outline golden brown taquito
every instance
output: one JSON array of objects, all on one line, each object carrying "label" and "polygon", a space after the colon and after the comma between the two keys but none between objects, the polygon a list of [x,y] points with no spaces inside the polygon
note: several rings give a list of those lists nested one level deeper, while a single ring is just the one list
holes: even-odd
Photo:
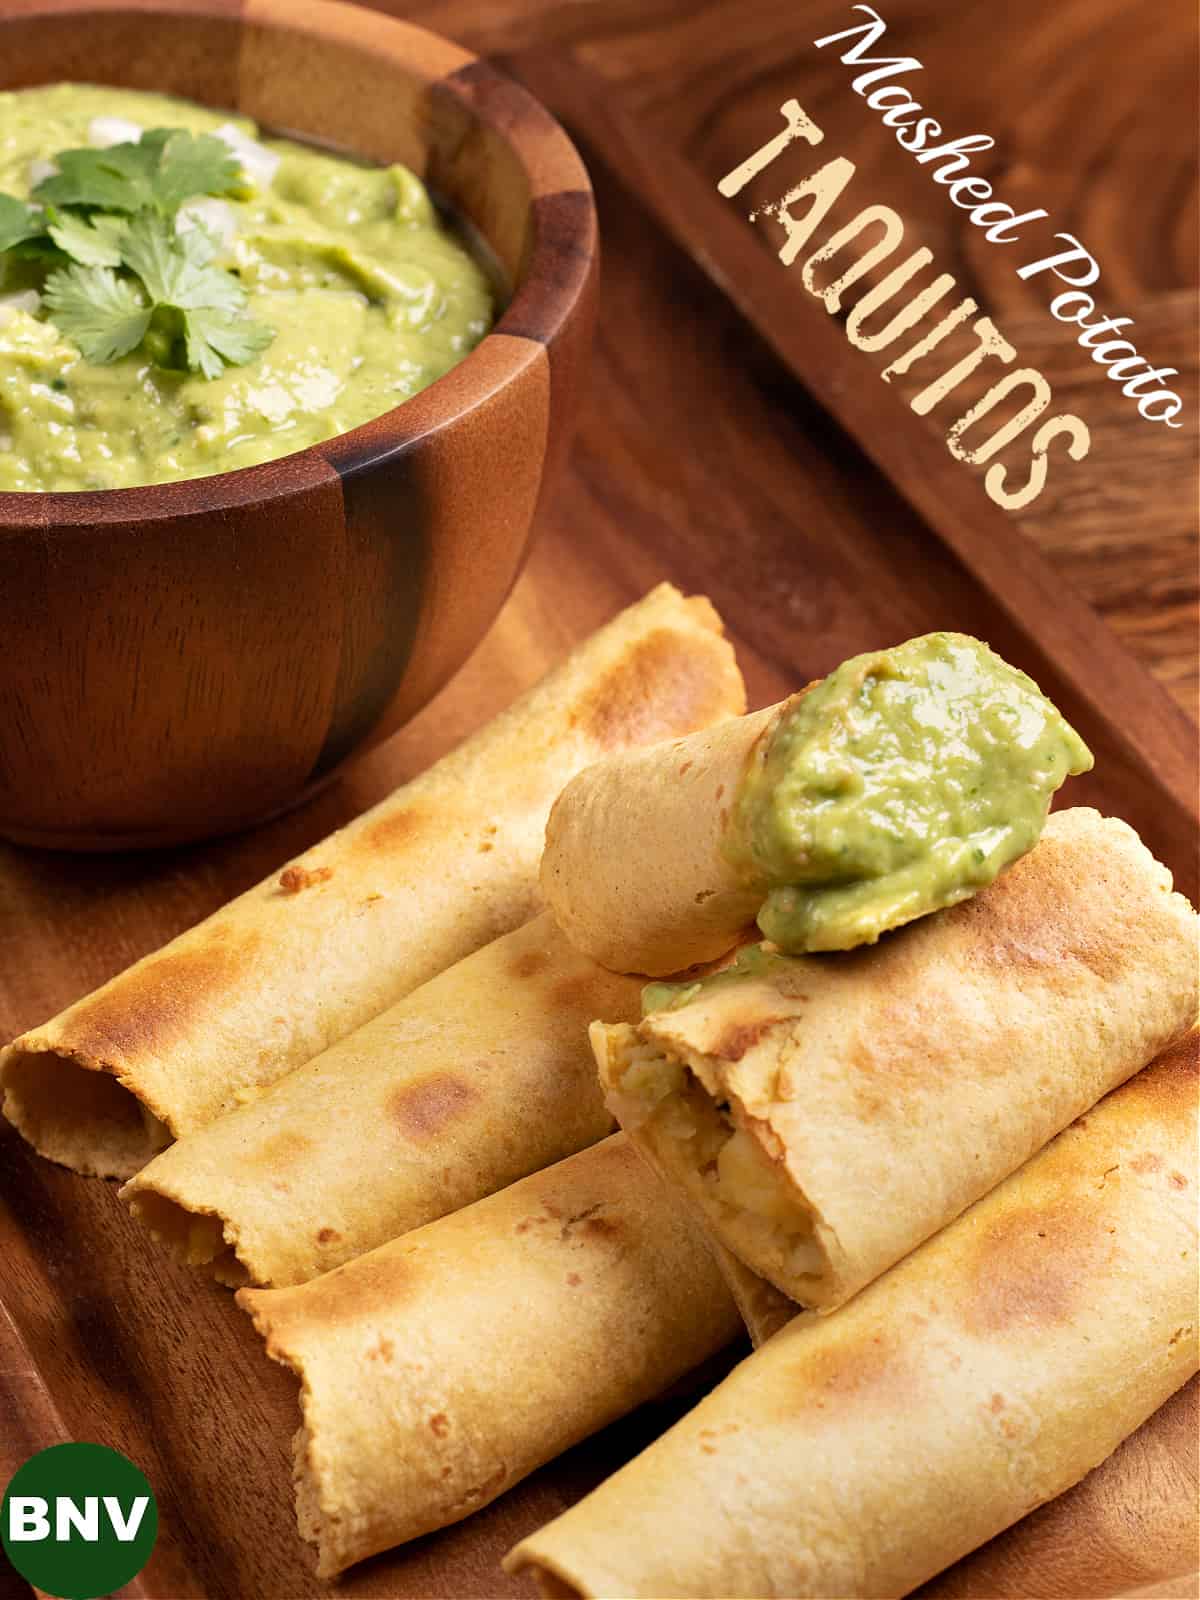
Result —
[{"label": "golden brown taquito", "polygon": [[468,953],[533,916],[540,908],[537,874],[546,817],[555,795],[573,774],[606,752],[690,732],[743,710],[745,695],[732,650],[710,603],[661,585],[598,632],[521,699],[419,777],[294,862],[45,1024],[22,1035],[0,1057],[4,1113],[39,1152],[81,1172],[128,1178],[174,1137],[193,1131],[308,1060]]},{"label": "golden brown taquito", "polygon": [[1009,1174],[1079,1114],[1193,1026],[1197,1017],[1198,918],[1129,826],[1080,807],[1051,815],[1039,844],[975,898],[888,934],[877,946],[835,955],[767,959],[748,976],[717,978],[637,1024],[592,1028],[601,1076],[617,1118],[662,1173],[691,1197],[721,1245],[791,1299],[827,1312],[842,1303]]},{"label": "golden brown taquito", "polygon": [[542,893],[564,932],[577,947],[611,970],[663,976],[724,955],[753,922],[764,895],[729,863],[722,851],[730,810],[754,750],[766,740],[788,701],[641,752],[619,752],[585,769],[566,786],[550,811],[541,874]]},{"label": "golden brown taquito", "polygon": [[244,1106],[182,1138],[148,1164],[121,1192],[134,1212],[175,1254],[230,1283],[299,1284],[594,1143],[612,1130],[588,1042],[587,1025],[596,1014],[639,1015],[639,981],[613,975],[570,948],[546,913],[457,963]]},{"label": "golden brown taquito", "polygon": [[509,1571],[531,1570],[545,1594],[561,1597],[777,1597],[852,1600],[902,1595],[1082,1478],[1196,1372],[1197,1047],[1194,1035],[1088,1112],[1005,1182],[831,1317],[802,1314],[765,1343],[679,1423],[584,1500],[517,1546],[505,1563]]},{"label": "golden brown taquito", "polygon": [[327,1577],[378,1551],[464,1518],[569,1446],[666,1389],[737,1336],[741,1322],[697,1225],[618,1135],[298,1288],[239,1292],[273,1358],[292,1368],[301,1379],[302,1426],[296,1441],[297,1508],[301,1534],[317,1546],[319,1574]]}]

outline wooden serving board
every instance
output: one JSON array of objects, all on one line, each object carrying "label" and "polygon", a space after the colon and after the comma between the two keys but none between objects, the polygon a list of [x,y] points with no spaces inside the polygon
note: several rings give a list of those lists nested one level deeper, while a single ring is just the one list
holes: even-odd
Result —
[{"label": "wooden serving board", "polygon": [[[764,704],[854,652],[938,627],[987,637],[1065,707],[1097,754],[1097,772],[1072,786],[1071,798],[1128,817],[1195,897],[1189,721],[1084,605],[1075,600],[959,466],[922,446],[898,397],[889,395],[891,434],[867,427],[854,390],[875,380],[849,361],[840,330],[794,297],[782,321],[780,269],[687,166],[639,140],[586,71],[563,53],[512,62],[578,135],[598,187],[606,273],[591,387],[568,474],[545,517],[539,545],[500,622],[460,677],[418,720],[304,809],[246,836],[168,854],[80,859],[0,847],[0,1038],[37,1023],[236,894],[414,774],[512,698],[580,638],[661,578],[713,596],[737,643],[754,704]],[[0,1469],[5,1476],[34,1449],[66,1438],[95,1439],[125,1451],[147,1472],[159,1498],[160,1534],[154,1557],[126,1593],[151,1599],[279,1600],[326,1594],[294,1529],[289,1442],[297,1422],[296,1383],[270,1362],[228,1293],[173,1264],[132,1222],[109,1186],[42,1163],[9,1131],[0,1134]],[[1195,1383],[1131,1439],[1103,1470],[929,1586],[931,1596],[1112,1596],[1167,1581],[1163,1593],[1195,1594]],[[678,1398],[641,1413],[570,1453],[467,1522],[356,1568],[337,1590],[349,1596],[489,1597],[528,1592],[500,1572],[498,1559],[519,1537],[572,1502],[660,1430],[686,1402]]]}]

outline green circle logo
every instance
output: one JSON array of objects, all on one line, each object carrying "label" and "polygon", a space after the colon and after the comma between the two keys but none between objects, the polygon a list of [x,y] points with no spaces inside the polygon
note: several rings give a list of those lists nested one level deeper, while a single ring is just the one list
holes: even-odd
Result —
[{"label": "green circle logo", "polygon": [[142,1570],[151,1555],[157,1535],[158,1517],[154,1494],[146,1477],[128,1458],[113,1449],[90,1443],[65,1443],[45,1449],[28,1460],[12,1477],[4,1497],[0,1538],[12,1566],[30,1585],[62,1600],[97,1600],[126,1584]]}]

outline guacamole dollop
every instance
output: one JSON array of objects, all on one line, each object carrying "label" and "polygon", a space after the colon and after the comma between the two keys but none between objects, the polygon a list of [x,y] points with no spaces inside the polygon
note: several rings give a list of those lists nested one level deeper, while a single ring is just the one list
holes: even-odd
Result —
[{"label": "guacamole dollop", "polygon": [[248,120],[163,96],[77,84],[0,93],[0,192],[26,200],[57,151],[137,139],[143,130],[169,128],[221,136],[241,162],[245,185],[233,199],[199,198],[181,210],[177,226],[202,225],[218,243],[214,264],[233,272],[247,292],[245,317],[274,331],[269,344],[244,365],[230,365],[215,378],[158,364],[143,346],[107,365],[94,364],[56,327],[40,292],[46,268],[13,252],[0,256],[0,491],[52,491],[118,488],[202,476],[268,461],[351,429],[396,406],[443,375],[476,345],[492,324],[492,293],[486,272],[442,222],[422,182],[404,166],[374,167],[283,139],[264,138]]},{"label": "guacamole dollop", "polygon": [[1037,842],[1054,792],[1068,775],[1090,770],[1093,758],[1084,743],[1032,680],[973,637],[941,631],[850,659],[788,706],[742,779],[724,847],[730,860],[766,893],[758,927],[779,950],[790,953],[847,949],[877,940],[882,932],[973,895]]}]

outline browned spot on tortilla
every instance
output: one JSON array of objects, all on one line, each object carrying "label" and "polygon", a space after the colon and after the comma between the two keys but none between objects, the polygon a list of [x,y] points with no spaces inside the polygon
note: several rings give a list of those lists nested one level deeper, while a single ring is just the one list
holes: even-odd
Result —
[{"label": "browned spot on tortilla", "polygon": [[550,965],[550,957],[547,951],[535,948],[524,951],[510,964],[510,972],[513,977],[520,980],[526,980],[535,976],[544,971]]},{"label": "browned spot on tortilla", "polygon": [[607,674],[586,693],[574,714],[572,723],[605,750],[653,742],[704,727],[730,708],[728,647],[717,635],[686,636],[662,627],[637,640]]},{"label": "browned spot on tortilla", "polygon": [[689,759],[678,769],[680,777],[684,776],[692,768],[694,764],[693,760]]},{"label": "browned spot on tortilla", "polygon": [[478,848],[478,853],[487,853],[493,850],[494,847],[492,841],[484,840],[479,843]]},{"label": "browned spot on tortilla", "polygon": [[429,1425],[432,1432],[439,1438],[445,1437],[449,1431],[450,1427],[449,1420],[444,1413],[439,1412],[432,1415],[429,1419]]},{"label": "browned spot on tortilla", "polygon": [[464,1505],[479,1505],[492,1499],[505,1485],[508,1475],[507,1468],[502,1464],[489,1475],[483,1483],[472,1488],[465,1493],[460,1503]]},{"label": "browned spot on tortilla", "polygon": [[1112,1236],[1103,1229],[1101,1216],[1082,1199],[1065,1199],[1044,1207],[1030,1207],[1003,1213],[975,1243],[965,1288],[960,1300],[960,1316],[972,1332],[999,1333],[1023,1324],[1034,1328],[1068,1322],[1081,1304],[1091,1297],[1094,1276],[1115,1249]]},{"label": "browned spot on tortilla", "polygon": [[329,1227],[322,1227],[318,1232],[316,1236],[317,1243],[323,1245],[339,1240],[341,1236],[337,1231]]},{"label": "browned spot on tortilla", "polygon": [[715,793],[715,801],[720,802],[723,798],[726,791],[726,785],[720,784]]},{"label": "browned spot on tortilla", "polygon": [[848,1409],[895,1411],[898,1400],[912,1400],[916,1386],[915,1374],[903,1340],[888,1331],[863,1331],[837,1343],[797,1344],[806,1352],[793,1367],[794,1393],[800,1411],[831,1412],[834,1419]]},{"label": "browned spot on tortilla", "polygon": [[390,1098],[388,1108],[390,1115],[406,1135],[415,1140],[430,1138],[438,1133],[479,1100],[479,1092],[472,1084],[450,1072],[434,1074],[397,1089]]},{"label": "browned spot on tortilla", "polygon": [[393,811],[386,812],[365,826],[355,840],[355,848],[368,853],[389,853],[407,846],[429,826],[429,815],[412,805],[405,805]]},{"label": "browned spot on tortilla", "polygon": [[174,950],[170,946],[123,974],[110,989],[101,990],[80,1002],[72,1012],[70,1028],[73,1049],[104,1064],[122,1064],[163,1053],[206,1018],[247,975],[263,939],[253,931],[232,936],[225,930],[217,930],[201,943]]},{"label": "browned spot on tortilla", "polygon": [[1162,1166],[1162,1158],[1156,1153],[1147,1151],[1131,1159],[1126,1163],[1130,1170],[1141,1175],[1147,1175],[1159,1171]]},{"label": "browned spot on tortilla", "polygon": [[1194,1030],[1162,1051],[1151,1064],[1138,1073],[1114,1094],[1114,1098],[1127,1096],[1137,1100],[1140,1108],[1146,1108],[1153,1117],[1172,1123],[1178,1116],[1194,1114],[1197,1094],[1197,1080],[1200,1076],[1200,1031]]},{"label": "browned spot on tortilla", "polygon": [[766,1033],[785,1019],[768,1015],[748,1021],[737,1021],[728,1027],[718,1036],[711,1053],[719,1058],[730,1061],[738,1061],[751,1049],[755,1047]]},{"label": "browned spot on tortilla", "polygon": [[[586,1025],[598,1012],[603,1013],[605,1007],[597,1002],[597,975],[585,971],[572,974],[566,974],[556,980],[550,990],[550,1003],[552,1008],[561,1013],[578,1014],[584,1017]],[[586,1038],[582,1041],[586,1047]]]},{"label": "browned spot on tortilla", "polygon": [[1188,1188],[1188,1180],[1185,1175],[1174,1169],[1168,1176],[1168,1182],[1173,1189],[1182,1190]]},{"label": "browned spot on tortilla", "polygon": [[560,1239],[564,1242],[577,1236],[596,1238],[614,1237],[622,1231],[621,1223],[614,1217],[607,1217],[601,1214],[610,1208],[611,1202],[600,1201],[563,1221],[560,1231]]},{"label": "browned spot on tortilla", "polygon": [[333,876],[333,869],[327,866],[323,866],[310,869],[299,863],[288,866],[282,871],[279,878],[279,889],[286,894],[295,894],[320,882],[328,881]]},{"label": "browned spot on tortilla", "polygon": [[621,1231],[621,1223],[616,1219],[597,1216],[585,1219],[581,1226],[584,1235],[590,1237],[610,1237],[618,1235]]},{"label": "browned spot on tortilla", "polygon": [[[1105,983],[1119,980],[1128,962],[1126,941],[1117,934],[1098,933],[1077,917],[1063,914],[1063,908],[1079,897],[1080,852],[1055,839],[1044,837],[1034,852],[1018,860],[989,887],[941,915],[971,926],[974,962],[981,967],[1022,969],[1052,988],[1076,982],[1072,970],[1084,966]],[[1091,893],[1102,893],[1102,885],[1090,885]],[[1116,870],[1125,876],[1123,861]]]},{"label": "browned spot on tortilla", "polygon": [[297,1288],[241,1291],[237,1300],[248,1309],[254,1309],[260,1295],[267,1297],[264,1311],[273,1329],[282,1329],[286,1345],[291,1328],[344,1327],[358,1323],[402,1326],[405,1308],[418,1291],[420,1276],[410,1256],[376,1250]]},{"label": "browned spot on tortilla", "polygon": [[700,1449],[707,1454],[717,1454],[717,1449],[716,1441],[725,1436],[735,1434],[740,1431],[740,1425],[735,1423],[729,1423],[715,1428],[702,1428],[699,1433]]},{"label": "browned spot on tortilla", "polygon": [[991,1398],[990,1407],[991,1411],[995,1413],[1004,1409],[1005,1402],[1003,1396],[998,1393],[994,1393]]},{"label": "browned spot on tortilla", "polygon": [[250,1157],[251,1164],[257,1165],[275,1172],[293,1165],[306,1157],[312,1148],[312,1141],[308,1136],[295,1129],[283,1129],[269,1136]]},{"label": "browned spot on tortilla", "polygon": [[572,1272],[567,1274],[566,1281],[569,1286],[576,1287],[582,1282],[580,1274]]},{"label": "browned spot on tortilla", "polygon": [[368,1359],[379,1360],[386,1364],[390,1364],[394,1354],[394,1344],[392,1340],[381,1336],[376,1344],[367,1353]]}]

